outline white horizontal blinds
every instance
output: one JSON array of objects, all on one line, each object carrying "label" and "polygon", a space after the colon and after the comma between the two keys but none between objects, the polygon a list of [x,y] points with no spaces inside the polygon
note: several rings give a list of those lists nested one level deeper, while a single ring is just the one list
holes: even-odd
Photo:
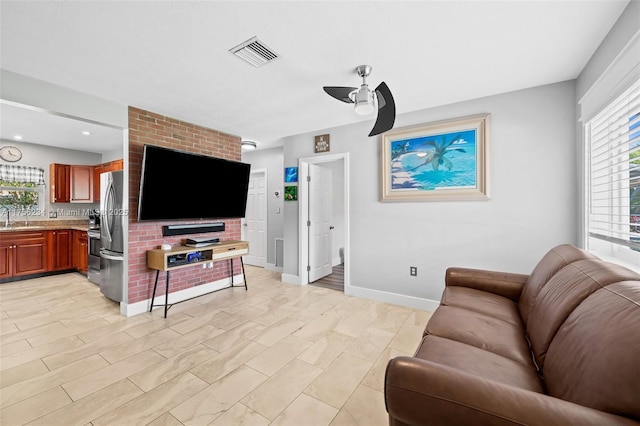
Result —
[{"label": "white horizontal blinds", "polygon": [[637,81],[623,94],[592,119],[587,126],[588,150],[588,167],[589,203],[588,226],[589,236],[640,251],[640,81]]}]

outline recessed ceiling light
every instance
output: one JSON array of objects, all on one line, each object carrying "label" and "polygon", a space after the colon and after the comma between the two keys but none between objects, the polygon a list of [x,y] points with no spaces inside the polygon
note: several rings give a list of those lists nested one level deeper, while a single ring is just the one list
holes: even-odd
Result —
[{"label": "recessed ceiling light", "polygon": [[18,140],[22,140],[23,138],[23,136],[21,135],[16,135],[15,134],[14,139]]},{"label": "recessed ceiling light", "polygon": [[83,131],[82,134],[85,135],[91,135],[91,132],[87,131]]}]

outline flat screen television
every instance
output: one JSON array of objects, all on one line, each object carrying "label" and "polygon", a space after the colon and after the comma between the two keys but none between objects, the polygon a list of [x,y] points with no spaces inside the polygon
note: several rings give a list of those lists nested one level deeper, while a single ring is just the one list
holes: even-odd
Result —
[{"label": "flat screen television", "polygon": [[144,145],[138,212],[138,221],[150,221],[188,219],[241,218],[245,216],[250,170],[250,164],[233,161],[151,145]]}]

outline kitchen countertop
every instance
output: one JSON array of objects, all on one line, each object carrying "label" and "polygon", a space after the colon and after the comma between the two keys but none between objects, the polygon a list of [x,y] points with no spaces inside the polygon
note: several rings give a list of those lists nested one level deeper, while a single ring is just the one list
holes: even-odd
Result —
[{"label": "kitchen countertop", "polygon": [[19,220],[7,227],[0,226],[0,233],[7,232],[43,231],[68,229],[82,231],[86,232],[89,228],[87,221],[69,220],[43,221],[30,221],[28,225],[24,225],[24,221]]}]

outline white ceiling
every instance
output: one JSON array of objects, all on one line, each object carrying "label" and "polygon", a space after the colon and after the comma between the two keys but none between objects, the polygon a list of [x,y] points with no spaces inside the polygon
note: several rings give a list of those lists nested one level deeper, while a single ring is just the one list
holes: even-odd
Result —
[{"label": "white ceiling", "polygon": [[[626,6],[629,0],[559,1],[297,1],[271,1],[61,2],[1,1],[1,64],[2,68],[126,105],[130,105],[241,136],[265,147],[286,136],[367,120],[373,125],[374,116],[360,118],[348,104],[336,101],[322,91],[323,85],[356,86],[360,82],[353,69],[362,63],[374,66],[369,82],[374,87],[385,80],[393,94],[400,113],[576,78]],[[281,56],[278,60],[256,69],[227,51],[234,46],[256,35]]]},{"label": "white ceiling", "polygon": [[[41,111],[0,103],[0,139],[13,140],[17,134],[21,137],[20,142],[60,147],[89,152],[104,153],[121,149],[123,145],[123,131],[118,129]],[[89,136],[83,133],[90,132]]]}]

